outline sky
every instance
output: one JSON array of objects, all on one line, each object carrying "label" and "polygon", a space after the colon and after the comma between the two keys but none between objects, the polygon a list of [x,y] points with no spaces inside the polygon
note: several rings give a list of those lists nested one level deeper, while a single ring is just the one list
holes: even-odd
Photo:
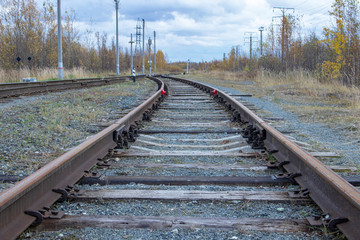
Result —
[{"label": "sky", "polygon": [[[282,15],[281,11],[273,7],[290,8],[286,12],[301,17],[302,28],[304,33],[315,32],[320,35],[324,26],[329,26],[330,22],[329,12],[331,8],[332,0],[290,0],[286,1],[280,0],[120,0],[119,19],[119,46],[130,48],[130,36],[131,32],[135,37],[137,20],[145,19],[145,39],[153,38],[153,32],[156,31],[156,48],[163,51],[171,62],[191,60],[195,62],[204,61],[210,61],[223,58],[223,53],[229,53],[232,46],[239,46],[243,54],[247,53],[249,48],[248,37],[248,32],[253,32],[253,36],[260,38],[258,28],[264,25],[264,37],[267,33],[267,29],[275,17]],[[107,33],[109,40],[115,36],[116,27],[115,6],[114,0],[61,0],[62,12],[74,10],[76,15],[76,26],[84,40],[85,33],[90,31],[94,32]],[[50,0],[57,6],[57,0]],[[44,0],[35,0],[40,4]]]}]

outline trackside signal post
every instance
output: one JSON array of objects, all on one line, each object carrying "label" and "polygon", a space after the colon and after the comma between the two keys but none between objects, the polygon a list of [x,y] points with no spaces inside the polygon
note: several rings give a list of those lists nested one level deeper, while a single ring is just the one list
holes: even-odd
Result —
[{"label": "trackside signal post", "polygon": [[61,22],[61,0],[57,0],[58,9],[58,78],[62,80],[63,78],[63,66],[62,49],[62,39]]},{"label": "trackside signal post", "polygon": [[264,28],[262,25],[259,29],[260,33],[260,56],[264,55],[263,54],[263,34]]},{"label": "trackside signal post", "polygon": [[154,30],[154,73],[156,73],[156,33]]},{"label": "trackside signal post", "polygon": [[149,55],[149,63],[148,61],[149,65],[149,73],[150,77],[152,73],[151,70],[152,70],[151,67],[151,62],[152,64],[151,57],[151,47],[152,41],[150,37],[148,40]]},{"label": "trackside signal post", "polygon": [[143,57],[142,62],[142,73],[145,74],[145,21],[146,20],[142,19],[143,23],[143,45],[142,52],[143,56],[141,57]]},{"label": "trackside signal post", "polygon": [[131,72],[134,68],[133,63],[133,43],[135,43],[133,40],[133,36],[131,33],[131,38],[129,39],[131,39],[129,43],[131,44],[130,52],[131,54]]},{"label": "trackside signal post", "polygon": [[118,76],[120,73],[119,56],[119,45],[118,41],[119,43],[118,34],[118,14],[119,4],[119,0],[113,0],[115,1],[116,13],[116,71]]}]

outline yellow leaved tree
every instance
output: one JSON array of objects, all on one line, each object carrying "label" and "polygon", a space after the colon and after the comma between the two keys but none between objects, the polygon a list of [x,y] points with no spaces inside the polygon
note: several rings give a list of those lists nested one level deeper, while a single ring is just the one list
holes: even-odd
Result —
[{"label": "yellow leaved tree", "polygon": [[332,6],[332,10],[329,15],[335,19],[335,29],[324,28],[325,38],[322,42],[328,47],[327,56],[327,60],[323,62],[321,66],[323,78],[328,79],[340,79],[346,84],[359,84],[359,60],[360,56],[359,49],[359,29],[358,8],[359,4],[358,0],[335,0]]}]

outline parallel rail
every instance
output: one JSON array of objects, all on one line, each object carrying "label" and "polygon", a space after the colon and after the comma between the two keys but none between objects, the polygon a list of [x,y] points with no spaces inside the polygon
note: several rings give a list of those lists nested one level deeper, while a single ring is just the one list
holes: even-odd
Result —
[{"label": "parallel rail", "polygon": [[18,83],[0,84],[0,98],[14,97],[22,95],[25,95],[39,93],[55,91],[59,91],[79,88],[100,86],[109,84],[113,84],[125,81],[129,77],[108,77],[104,78],[96,78],[80,79],[68,80],[46,81],[36,82],[22,83]]},{"label": "parallel rail", "polygon": [[[228,108],[233,110],[235,118],[239,121],[248,125],[249,133],[253,140],[253,144],[258,146],[264,143],[264,148],[276,158],[280,162],[283,167],[303,189],[304,193],[309,195],[314,201],[326,214],[324,219],[330,228],[337,227],[350,239],[358,239],[360,235],[360,192],[348,182],[334,172],[306,151],[291,141],[278,131],[272,127],[246,107],[224,92],[217,89],[217,94],[219,101],[228,106]],[[208,85],[189,80],[171,77],[171,79],[187,83],[210,93],[214,88]]]},{"label": "parallel rail", "polygon": [[[118,135],[126,132],[130,132],[131,125],[143,118],[143,114],[155,107],[158,102],[162,100],[163,96],[161,93],[166,88],[163,82],[155,78],[150,78],[158,83],[159,87],[158,91],[151,97],[118,121],[102,131],[53,161],[18,183],[0,195],[0,235],[2,239],[14,239],[33,223],[35,219],[38,220],[42,217],[38,211],[52,204],[60,198],[61,194],[55,192],[64,192],[68,185],[72,185],[84,176],[85,171],[90,170],[96,163],[99,158],[102,158],[108,154],[109,150],[115,148]],[[25,210],[29,213],[25,215]]]},{"label": "parallel rail", "polygon": [[[81,179],[86,171],[96,164],[98,159],[103,157],[121,141],[124,134],[132,134],[132,126],[135,122],[148,117],[148,112],[157,108],[158,103],[163,99],[162,91],[167,89],[163,82],[156,78],[151,78],[159,84],[159,90],[149,99],[124,117],[104,130],[42,168],[0,195],[0,234],[3,239],[13,239],[28,227],[36,218],[24,213],[26,211],[39,218],[36,213],[45,206],[49,206],[61,197],[59,192]],[[337,227],[350,239],[357,239],[360,234],[360,192],[350,184],[300,147],[289,140],[283,135],[265,122],[246,107],[224,92],[217,89],[216,97],[219,102],[226,105],[228,109],[233,111],[234,119],[248,126],[243,133],[254,148],[265,148],[269,153],[274,155],[280,164],[303,189],[302,194],[310,196],[326,214],[324,219],[330,228]],[[211,94],[214,87],[189,80],[171,77],[171,79],[190,84]]]}]

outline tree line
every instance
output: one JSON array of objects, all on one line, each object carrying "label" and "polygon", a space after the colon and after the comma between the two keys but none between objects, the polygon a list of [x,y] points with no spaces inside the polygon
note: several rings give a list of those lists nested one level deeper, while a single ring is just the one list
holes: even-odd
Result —
[{"label": "tree line", "polygon": [[[267,27],[267,35],[262,43],[263,53],[260,57],[260,49],[254,49],[259,53],[254,55],[251,59],[233,46],[230,51],[222,60],[215,60],[208,62],[191,63],[191,69],[201,71],[209,70],[242,71],[248,72],[250,76],[256,74],[258,68],[278,72],[284,72],[301,69],[312,73],[321,80],[337,80],[349,85],[360,85],[360,43],[359,28],[360,24],[359,11],[359,0],[333,0],[330,15],[333,20],[332,26],[324,27],[323,32],[320,36],[315,33],[303,34],[301,27],[301,18],[288,14],[283,14],[279,24],[272,24]],[[58,59],[57,46],[57,19],[54,4],[47,0],[40,6],[33,0],[0,0],[1,7],[0,14],[0,68],[7,70],[16,69],[20,67],[35,68],[56,68]],[[63,36],[63,63],[66,68],[82,67],[90,71],[98,73],[115,70],[115,56],[116,50],[114,37],[109,41],[107,34],[88,30],[81,34],[74,24],[76,19],[76,13],[71,10],[64,13],[62,26]],[[169,63],[165,54],[160,49],[156,54],[158,71],[185,72],[187,68],[187,62]],[[120,71],[130,70],[130,54],[128,48],[120,48]],[[142,67],[142,57],[138,56],[133,60],[138,73]],[[148,51],[146,51],[145,67],[148,68]]]},{"label": "tree line", "polygon": [[[57,68],[58,60],[58,52],[57,23],[56,6],[48,0],[45,0],[40,7],[34,0],[0,0],[0,64],[0,68],[7,70],[16,69],[20,67],[35,68]],[[76,15],[73,9],[65,12],[62,20],[63,62],[64,66],[69,69],[77,67],[81,67],[93,72],[99,73],[109,71],[114,71],[116,68],[116,51],[115,40],[112,38],[109,43],[109,38],[106,33],[95,32],[91,30],[87,30],[81,34],[75,26]],[[128,48],[120,48],[120,71],[130,70],[130,54]],[[160,49],[157,53],[157,66],[159,71],[166,68],[166,56]],[[140,58],[136,58],[134,66],[141,66]],[[146,64],[149,58],[148,53],[146,56]]]},{"label": "tree line", "polygon": [[[360,85],[360,47],[359,28],[360,24],[359,11],[359,0],[334,0],[331,10],[329,13],[333,21],[332,26],[324,27],[322,36],[318,36],[315,32],[304,35],[301,30],[301,19],[289,14],[284,14],[279,24],[271,24],[267,29],[267,35],[264,40],[263,45],[263,55],[250,59],[243,54],[239,54],[234,46],[223,61],[215,60],[208,64],[210,70],[245,71],[255,74],[258,69],[263,69],[278,72],[285,72],[299,69],[314,73],[316,77],[323,81],[330,80],[337,80],[342,82],[347,85]],[[256,52],[260,52],[258,48]]]}]

